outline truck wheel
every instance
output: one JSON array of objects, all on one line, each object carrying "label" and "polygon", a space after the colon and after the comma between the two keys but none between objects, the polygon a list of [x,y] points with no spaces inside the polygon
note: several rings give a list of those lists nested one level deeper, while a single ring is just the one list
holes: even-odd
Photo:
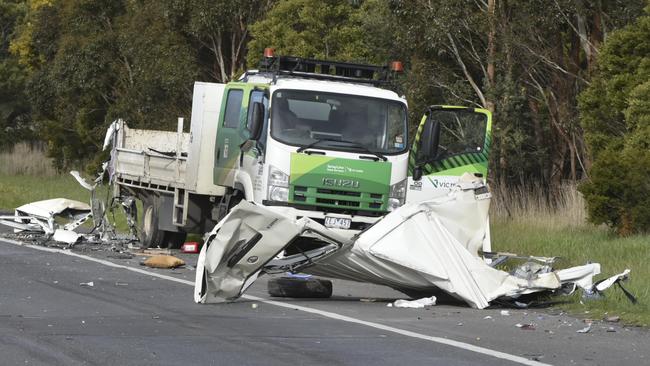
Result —
[{"label": "truck wheel", "polygon": [[329,298],[332,294],[332,282],[329,280],[314,278],[280,277],[278,278],[272,278],[268,280],[267,287],[269,295],[275,297],[308,298]]},{"label": "truck wheel", "polygon": [[163,240],[166,233],[158,228],[158,210],[155,204],[152,200],[143,200],[143,213],[140,238],[141,244],[144,248],[156,247],[158,246],[162,247],[166,244]]}]

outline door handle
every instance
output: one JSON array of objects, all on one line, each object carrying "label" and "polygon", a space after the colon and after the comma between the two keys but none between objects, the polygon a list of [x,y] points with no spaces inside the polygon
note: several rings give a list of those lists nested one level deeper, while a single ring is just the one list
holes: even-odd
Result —
[{"label": "door handle", "polygon": [[218,148],[217,151],[216,158],[217,163],[220,158],[220,148]]}]

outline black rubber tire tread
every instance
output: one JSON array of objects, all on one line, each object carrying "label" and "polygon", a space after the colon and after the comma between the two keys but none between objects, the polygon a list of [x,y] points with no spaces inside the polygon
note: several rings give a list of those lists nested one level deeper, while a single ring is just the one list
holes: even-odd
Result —
[{"label": "black rubber tire tread", "polygon": [[273,297],[307,298],[329,298],[332,294],[332,283],[330,280],[315,278],[278,277],[269,279],[267,283],[268,294]]},{"label": "black rubber tire tread", "polygon": [[[147,248],[157,247],[166,248],[167,244],[164,240],[165,232],[158,228],[158,208],[154,199],[143,200],[143,212],[142,223],[140,229],[141,236],[140,239],[142,247]],[[148,225],[144,222],[149,219],[150,221]],[[148,214],[148,210],[152,210],[150,214]]]}]

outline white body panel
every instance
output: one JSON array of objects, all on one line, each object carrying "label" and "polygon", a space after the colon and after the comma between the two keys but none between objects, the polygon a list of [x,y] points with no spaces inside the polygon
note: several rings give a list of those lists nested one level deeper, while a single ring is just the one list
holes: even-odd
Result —
[{"label": "white body panel", "polygon": [[436,176],[431,175],[427,176],[423,176],[420,181],[414,181],[412,176],[408,176],[406,203],[416,203],[421,202],[446,195],[455,187],[459,180],[460,176]]},{"label": "white body panel", "polygon": [[188,163],[187,186],[200,194],[221,195],[225,193],[225,187],[214,185],[212,172],[214,166],[216,133],[225,85],[221,84],[196,82],[194,86],[190,138],[190,148],[188,154]]}]

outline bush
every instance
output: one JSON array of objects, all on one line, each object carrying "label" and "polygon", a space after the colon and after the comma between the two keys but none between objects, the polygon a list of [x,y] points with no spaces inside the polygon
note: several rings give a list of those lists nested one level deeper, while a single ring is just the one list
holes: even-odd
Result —
[{"label": "bush", "polygon": [[[581,94],[579,103],[582,124],[593,160],[589,181],[581,185],[580,190],[585,196],[590,221],[598,224],[604,223],[615,229],[621,236],[642,232],[650,232],[650,44],[650,16],[646,15],[638,19],[635,23],[612,34],[601,50],[598,72],[589,88]],[[650,5],[645,11],[650,13]]]}]

